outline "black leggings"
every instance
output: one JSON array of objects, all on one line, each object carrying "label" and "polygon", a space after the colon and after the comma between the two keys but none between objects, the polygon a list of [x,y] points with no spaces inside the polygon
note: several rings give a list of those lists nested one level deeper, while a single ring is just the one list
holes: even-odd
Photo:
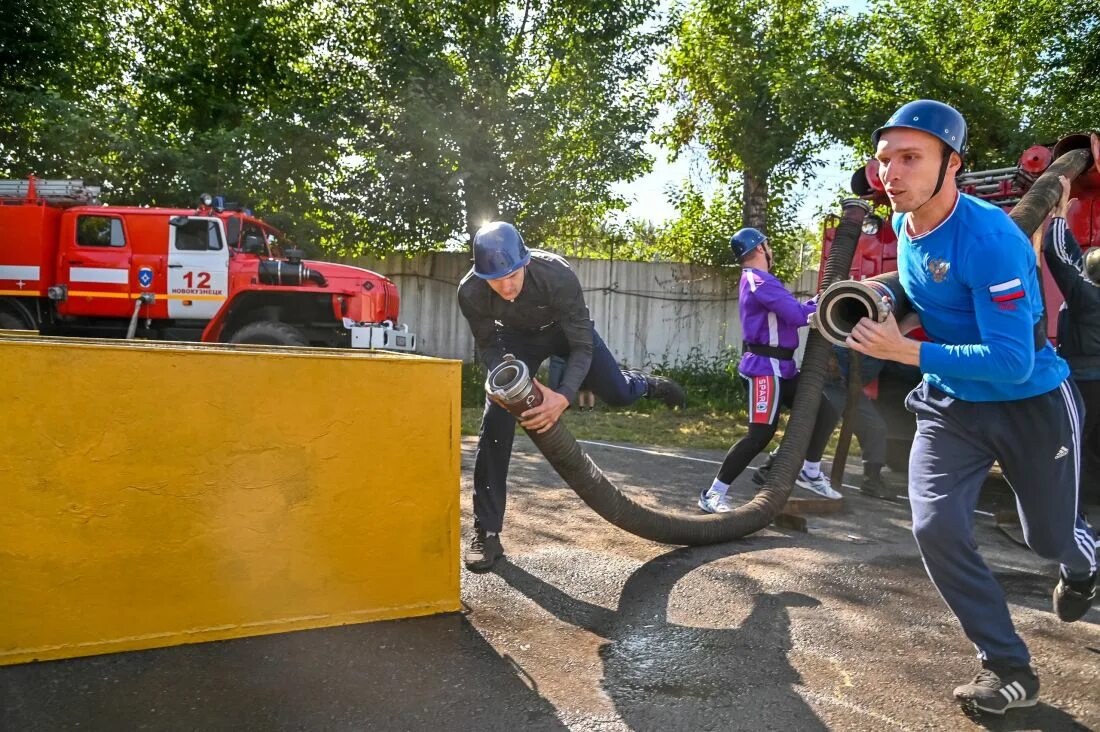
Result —
[{"label": "black leggings", "polygon": [[[732,484],[757,455],[766,449],[777,429],[779,409],[776,409],[772,420],[768,423],[749,424],[747,434],[731,447],[724,459],[717,475],[719,481],[726,484]],[[819,461],[838,420],[839,414],[826,398],[822,398],[815,420],[815,427],[807,453],[815,462]],[[792,407],[797,389],[798,379],[797,375],[791,379],[779,379],[779,405],[788,409]],[[751,410],[752,404],[751,381],[745,380],[746,389],[750,390],[749,398]]]}]

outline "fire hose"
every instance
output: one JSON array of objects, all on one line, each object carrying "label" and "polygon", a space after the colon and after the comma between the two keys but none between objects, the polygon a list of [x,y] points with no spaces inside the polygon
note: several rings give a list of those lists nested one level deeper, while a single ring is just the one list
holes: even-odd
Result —
[{"label": "fire hose", "polygon": [[[724,542],[744,537],[769,525],[786,504],[798,470],[808,447],[824,384],[831,346],[816,330],[810,330],[797,391],[787,428],[764,485],[753,498],[727,513],[695,516],[666,512],[645,506],[632,499],[610,481],[576,441],[561,419],[543,433],[524,430],[559,475],[589,507],[612,524],[637,536],[661,543],[696,546]],[[516,417],[541,402],[542,394],[533,384],[526,365],[517,360],[505,360],[489,373],[485,386],[487,393]],[[839,281],[848,273],[869,205],[860,199],[849,199],[843,202],[842,218],[825,268],[823,288]]]},{"label": "fire hose", "polygon": [[839,485],[843,483],[843,475],[853,432],[862,389],[862,354],[856,351],[852,351],[849,358],[848,377],[845,408],[843,414],[840,434],[834,456],[830,480],[833,485]]}]

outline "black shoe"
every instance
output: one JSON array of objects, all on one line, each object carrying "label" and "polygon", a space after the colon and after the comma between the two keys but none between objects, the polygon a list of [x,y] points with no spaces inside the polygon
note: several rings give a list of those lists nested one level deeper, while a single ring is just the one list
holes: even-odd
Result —
[{"label": "black shoe", "polygon": [[752,482],[757,485],[763,486],[767,482],[768,473],[772,466],[774,458],[774,455],[769,455],[765,463],[756,470],[752,477]]},{"label": "black shoe", "polygon": [[1053,599],[1054,611],[1063,622],[1074,622],[1084,616],[1091,606],[1096,594],[1096,586],[1097,574],[1095,571],[1088,580],[1074,581],[1068,580],[1065,575],[1060,573],[1059,581],[1053,593]]},{"label": "black shoe", "polygon": [[647,386],[646,398],[661,400],[669,408],[682,408],[686,406],[686,399],[683,389],[674,381],[666,377],[661,376],[645,375]]},{"label": "black shoe", "polygon": [[1040,686],[1038,677],[1029,666],[1014,667],[987,661],[983,663],[983,670],[978,673],[973,682],[956,688],[953,695],[965,707],[1003,716],[1006,709],[1035,706]]},{"label": "black shoe", "polygon": [[861,482],[859,489],[862,494],[871,497],[885,499],[893,499],[893,492],[888,487],[880,475],[869,475],[865,474]]},{"label": "black shoe", "polygon": [[472,572],[484,572],[490,570],[496,562],[504,554],[499,534],[488,535],[483,530],[477,529],[464,556],[465,566]]}]

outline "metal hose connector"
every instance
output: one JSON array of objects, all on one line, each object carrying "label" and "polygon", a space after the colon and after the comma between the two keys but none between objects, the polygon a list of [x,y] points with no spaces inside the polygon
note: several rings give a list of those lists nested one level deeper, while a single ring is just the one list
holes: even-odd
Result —
[{"label": "metal hose connector", "polygon": [[818,309],[814,316],[813,324],[827,340],[836,345],[846,346],[846,340],[857,323],[864,317],[879,323],[884,322],[891,313],[900,320],[909,310],[909,302],[901,286],[898,272],[893,272],[864,280],[846,280],[833,284],[819,298]]}]

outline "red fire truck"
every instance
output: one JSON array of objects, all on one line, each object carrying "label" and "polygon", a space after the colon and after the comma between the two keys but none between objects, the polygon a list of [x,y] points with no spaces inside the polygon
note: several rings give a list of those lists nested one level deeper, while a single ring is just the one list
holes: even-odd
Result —
[{"label": "red fire truck", "polygon": [[406,351],[415,350],[415,335],[397,321],[400,301],[394,282],[374,272],[340,264],[302,261],[300,249],[284,248],[283,234],[241,208],[225,206],[205,193],[194,210],[96,205],[99,190],[76,180],[41,180],[33,179],[0,181],[0,328],[39,330],[45,334],[306,346],[381,348]]},{"label": "red fire truck", "polygon": [[[957,179],[959,190],[994,203],[1009,212],[1052,162],[1070,149],[1098,147],[1087,135],[1070,135],[1053,146],[1035,145],[1025,151],[1015,166],[991,170],[963,172]],[[854,194],[873,203],[877,215],[867,216],[849,274],[852,279],[862,279],[897,270],[897,240],[889,221],[889,203],[878,175],[878,162],[872,159],[852,176],[851,187]],[[903,408],[904,397],[920,380],[919,369],[887,362],[877,382],[877,404],[888,426],[887,463],[895,470],[906,470],[915,423],[912,415]],[[1100,149],[1093,149],[1094,167],[1074,180],[1071,192],[1077,200],[1068,211],[1067,224],[1084,251],[1100,244]],[[1044,293],[1048,316],[1048,336],[1056,342],[1057,314],[1064,300],[1051,276],[1043,271]],[[822,251],[822,262],[828,255],[840,220],[832,216],[826,220]],[[1039,243],[1044,227],[1036,235],[1035,244]]]}]

